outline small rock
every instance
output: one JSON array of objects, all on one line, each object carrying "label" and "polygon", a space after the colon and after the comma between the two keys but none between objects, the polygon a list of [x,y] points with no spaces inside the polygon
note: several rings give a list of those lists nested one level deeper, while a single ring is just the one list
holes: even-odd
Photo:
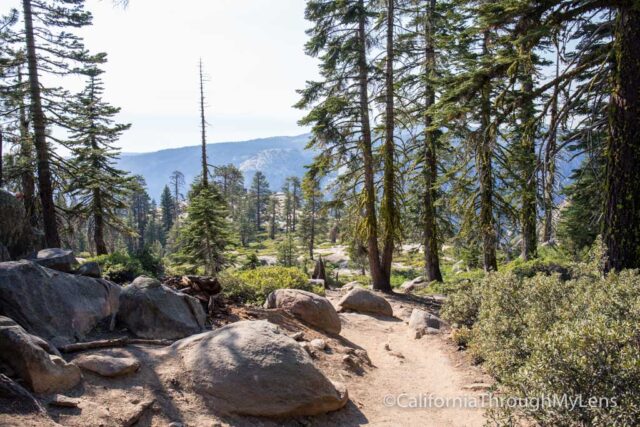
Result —
[{"label": "small rock", "polygon": [[140,363],[135,358],[129,357],[123,357],[121,358],[97,354],[92,354],[90,355],[82,355],[75,359],[74,359],[73,363],[84,369],[105,377],[114,377],[126,375],[134,372],[140,367]]},{"label": "small rock", "polygon": [[300,342],[300,346],[308,353],[311,355],[313,352],[313,351],[310,346],[310,343],[308,342]]},{"label": "small rock", "polygon": [[391,349],[389,343],[385,343],[384,345],[384,349],[387,351],[390,351]]},{"label": "small rock", "polygon": [[299,331],[295,333],[290,337],[297,341],[303,341],[304,339],[304,333],[301,331]]},{"label": "small rock", "polygon": [[327,345],[325,341],[321,339],[315,339],[310,342],[310,345],[315,349],[322,351],[326,349]]},{"label": "small rock", "polygon": [[391,355],[400,359],[405,359],[405,357],[402,353],[393,351],[390,351],[390,355]]},{"label": "small rock", "polygon": [[170,427],[184,427],[184,424],[179,422],[172,422],[167,426]]},{"label": "small rock", "polygon": [[76,273],[80,275],[90,277],[97,278],[101,278],[102,275],[100,265],[96,262],[87,262],[79,267]]},{"label": "small rock", "polygon": [[492,385],[487,383],[474,383],[467,385],[463,386],[463,389],[467,390],[476,391],[486,391],[492,388]]},{"label": "small rock", "polygon": [[80,399],[70,397],[62,395],[56,394],[53,398],[49,403],[49,405],[61,407],[76,408],[80,404]]}]

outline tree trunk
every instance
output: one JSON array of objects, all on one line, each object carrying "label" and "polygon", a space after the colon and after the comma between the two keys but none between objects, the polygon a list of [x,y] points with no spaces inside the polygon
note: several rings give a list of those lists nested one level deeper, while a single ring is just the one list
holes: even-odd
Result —
[{"label": "tree trunk", "polygon": [[361,139],[361,147],[363,156],[364,178],[364,208],[368,258],[373,287],[375,289],[386,289],[389,284],[385,282],[385,277],[381,268],[378,244],[378,236],[376,206],[376,194],[374,180],[374,164],[369,114],[368,79],[368,70],[366,54],[366,46],[365,9],[363,0],[359,0],[359,5],[361,9],[359,18],[358,33],[358,69],[359,103],[362,138]]},{"label": "tree trunk", "polygon": [[394,155],[395,143],[394,139],[395,123],[394,92],[394,14],[394,0],[387,0],[386,60],[385,79],[385,139],[383,149],[383,160],[384,164],[383,179],[383,193],[381,205],[381,218],[383,222],[383,246],[381,264],[383,279],[375,288],[387,292],[391,291],[390,279],[395,236],[399,222],[395,202],[395,184]]},{"label": "tree trunk", "polygon": [[613,92],[611,98],[609,122],[610,132],[607,146],[606,193],[606,200],[603,237],[607,250],[605,267],[606,271],[640,268],[640,175],[637,168],[640,163],[640,72],[640,10],[629,6],[618,8],[614,34],[615,38],[614,45],[615,59]]},{"label": "tree trunk", "polygon": [[99,189],[93,189],[94,207],[94,212],[93,216],[94,222],[94,236],[93,236],[97,255],[104,255],[108,253],[108,250],[104,238],[104,222],[102,202],[102,197],[101,193]]},{"label": "tree trunk", "polygon": [[4,184],[3,175],[3,131],[1,127],[0,128],[0,188],[2,188]]},{"label": "tree trunk", "polygon": [[46,132],[45,117],[43,112],[38,72],[31,5],[31,0],[22,0],[25,25],[25,32],[27,48],[27,58],[29,74],[29,81],[31,100],[31,109],[34,131],[34,141],[36,149],[39,191],[42,208],[44,233],[46,246],[51,247],[60,247],[60,240],[57,227],[56,212],[53,195],[53,188],[50,168],[49,149],[46,139]]},{"label": "tree trunk", "polygon": [[[536,256],[537,248],[537,239],[536,224],[537,216],[536,203],[537,193],[535,139],[535,111],[532,98],[523,103],[521,114],[522,127],[521,142],[521,160],[522,164],[521,169],[521,220],[522,234],[521,257],[524,260],[528,260]],[[523,93],[533,93],[533,81],[532,70],[526,69],[524,72],[524,76],[522,84]]]},{"label": "tree trunk", "polygon": [[435,204],[437,197],[437,192],[435,187],[437,178],[437,154],[436,149],[439,132],[431,128],[433,120],[429,109],[435,104],[435,91],[432,85],[435,74],[435,50],[433,38],[434,27],[434,16],[436,1],[430,0],[425,23],[425,68],[424,72],[425,84],[425,114],[423,174],[424,180],[423,211],[423,226],[425,261],[425,274],[428,281],[443,281],[439,263],[437,225]]},{"label": "tree trunk", "polygon": [[[555,83],[550,113],[550,126],[548,139],[545,151],[544,168],[544,219],[543,242],[552,242],[554,233],[553,226],[553,215],[554,203],[553,198],[554,194],[556,167],[557,133],[559,124],[558,117],[558,106],[559,88],[557,83]],[[557,52],[556,57],[556,68],[555,75],[557,80],[559,73],[560,51],[556,45]]]},{"label": "tree trunk", "polygon": [[[35,179],[32,167],[33,162],[31,141],[29,133],[29,125],[24,100],[24,96],[20,93],[19,106],[19,123],[20,145],[20,156],[22,164],[21,167],[21,184],[23,196],[23,202],[25,209],[30,224],[35,228],[38,224],[38,219],[36,214],[35,197]],[[22,88],[22,74],[20,66],[18,69],[18,82]]]},{"label": "tree trunk", "polygon": [[202,173],[202,183],[204,187],[208,187],[208,164],[207,159],[206,136],[206,123],[204,109],[204,87],[202,66],[202,62],[200,59],[199,67],[200,89],[200,104],[201,126],[201,151]]},{"label": "tree trunk", "polygon": [[[481,93],[481,127],[479,130],[479,139],[477,153],[477,160],[480,189],[480,226],[483,245],[483,265],[485,271],[497,271],[496,244],[496,234],[493,213],[493,184],[492,165],[493,143],[493,132],[491,126],[491,106],[490,102],[491,90],[491,85],[488,81],[482,88]],[[489,33],[485,31],[483,39],[483,55],[488,56]]]}]

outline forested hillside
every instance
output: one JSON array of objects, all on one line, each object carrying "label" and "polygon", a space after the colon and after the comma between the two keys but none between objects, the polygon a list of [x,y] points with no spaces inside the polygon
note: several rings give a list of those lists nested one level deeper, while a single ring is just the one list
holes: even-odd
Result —
[{"label": "forested hillside", "polygon": [[[192,75],[178,77],[194,82],[193,117],[199,140],[178,142],[189,146],[142,153],[123,153],[121,139],[133,124],[123,122],[121,108],[107,102],[104,70],[109,56],[85,44],[78,30],[92,25],[92,12],[84,0],[23,0],[14,8],[0,8],[0,262],[0,312],[10,326],[58,343],[34,308],[48,291],[28,293],[22,313],[12,284],[36,277],[43,283],[102,283],[119,304],[95,303],[110,310],[85,330],[60,333],[78,340],[90,332],[108,343],[63,344],[64,352],[133,344],[161,345],[211,328],[208,337],[174,343],[172,350],[185,352],[185,372],[220,372],[230,385],[195,376],[185,380],[199,408],[161,393],[153,416],[143,407],[148,425],[164,425],[184,409],[195,426],[208,411],[235,426],[253,421],[223,416],[293,418],[338,411],[314,423],[335,425],[388,424],[387,397],[375,393],[407,393],[398,379],[418,371],[414,394],[433,390],[444,395],[482,391],[516,399],[519,405],[483,406],[458,423],[455,411],[434,422],[429,411],[391,416],[407,425],[477,425],[480,418],[499,425],[639,425],[640,413],[640,2],[485,0],[305,0],[306,43],[294,52],[308,56],[318,68],[296,91],[300,136],[212,144],[218,131],[209,112],[221,85],[207,71],[234,65],[193,59]],[[277,366],[301,381],[296,391],[277,379],[267,386],[248,373]],[[166,353],[136,349],[142,361],[167,378],[176,375]],[[214,352],[241,354],[246,371],[226,372],[236,365],[207,358],[200,345]],[[324,376],[346,382],[364,402],[345,407],[349,395]],[[255,406],[233,393],[239,385],[257,393]],[[574,404],[533,404],[563,395]],[[262,57],[264,67],[286,67],[279,59]],[[172,307],[165,319],[161,308],[137,308],[162,302]],[[252,34],[235,14],[240,35]],[[420,362],[433,347],[432,367]],[[74,425],[96,421],[64,416]],[[108,401],[95,382],[89,390]],[[17,375],[32,392],[40,393],[32,383]],[[116,319],[126,337],[115,337]],[[125,15],[128,2],[115,2]],[[266,352],[277,361],[266,367]]]}]

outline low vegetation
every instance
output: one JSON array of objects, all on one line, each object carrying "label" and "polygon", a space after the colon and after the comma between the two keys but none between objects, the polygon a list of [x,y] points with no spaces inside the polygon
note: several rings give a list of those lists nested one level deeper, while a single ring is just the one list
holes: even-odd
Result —
[{"label": "low vegetation", "polygon": [[[441,314],[456,326],[452,336],[459,345],[467,346],[478,362],[497,379],[508,395],[523,398],[559,398],[582,399],[584,406],[555,404],[524,407],[515,410],[507,408],[492,411],[489,416],[502,425],[516,423],[519,416],[527,416],[543,425],[633,425],[640,415],[640,396],[637,392],[637,385],[640,380],[640,344],[640,274],[636,271],[626,271],[601,277],[591,264],[574,265],[574,279],[564,280],[562,274],[538,272],[532,277],[527,274],[518,274],[518,269],[488,275],[482,280],[466,283],[453,293]],[[590,398],[598,399],[597,404],[587,404]]]}]

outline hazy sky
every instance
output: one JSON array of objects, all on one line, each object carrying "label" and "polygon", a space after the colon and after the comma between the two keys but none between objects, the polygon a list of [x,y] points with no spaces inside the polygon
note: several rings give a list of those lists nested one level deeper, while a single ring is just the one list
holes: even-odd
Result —
[{"label": "hazy sky", "polygon": [[306,38],[304,31],[311,24],[304,19],[304,0],[130,0],[127,9],[115,7],[110,0],[87,0],[86,7],[94,14],[94,25],[81,31],[89,50],[108,52],[108,62],[105,67],[106,100],[122,108],[121,121],[132,123],[132,128],[121,137],[121,147],[128,152],[153,151],[164,148],[199,144],[198,61],[201,56],[208,81],[205,88],[209,142],[232,141],[271,136],[300,134],[306,131],[295,123],[304,113],[291,107],[298,99],[295,90],[303,87],[305,80],[312,79],[317,75],[315,59],[305,56],[303,49]]}]

